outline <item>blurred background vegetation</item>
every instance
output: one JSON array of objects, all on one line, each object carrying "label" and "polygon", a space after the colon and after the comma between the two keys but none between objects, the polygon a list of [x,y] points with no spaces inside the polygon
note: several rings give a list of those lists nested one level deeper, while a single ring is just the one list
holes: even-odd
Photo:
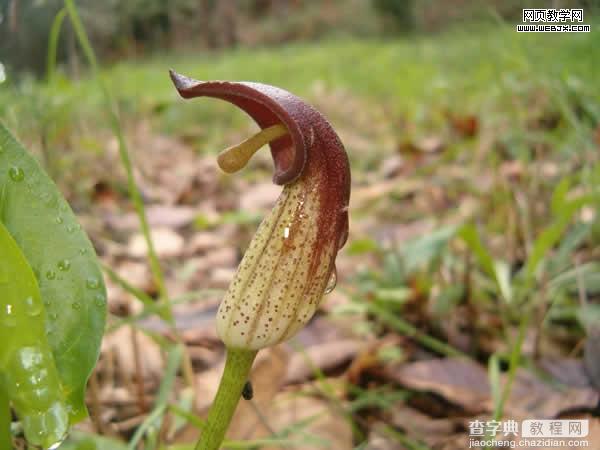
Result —
[{"label": "blurred background vegetation", "polygon": [[[490,0],[405,0],[303,0],[132,0],[128,1],[110,0],[99,2],[92,0],[80,0],[79,7],[84,23],[95,45],[96,50],[107,62],[144,55],[157,51],[185,48],[211,50],[238,47],[258,47],[344,36],[378,37],[387,34],[417,32],[421,33],[440,32],[457,25],[474,22],[507,20],[512,23],[521,18],[523,7],[548,7],[548,1]],[[61,0],[1,0],[0,5],[0,59],[7,67],[42,74],[45,67],[45,46],[40,44],[46,41],[54,18],[62,6]],[[78,51],[71,30],[68,26],[59,47],[59,61],[68,62],[72,70],[77,70]],[[583,7],[588,18],[600,4],[597,0],[570,0],[554,3],[563,7]]]},{"label": "blurred background vegetation", "polygon": [[[323,400],[339,415],[355,449],[465,449],[466,420],[475,417],[559,417],[571,408],[598,422],[600,311],[600,156],[600,0],[321,0],[80,0],[76,3],[100,63],[99,77],[112,93],[143,197],[150,209],[151,228],[159,228],[159,254],[182,334],[214,329],[211,320],[220,297],[209,290],[224,289],[256,225],[273,201],[268,155],[260,155],[240,177],[227,177],[215,171],[214,153],[249,136],[257,128],[229,104],[207,101],[181,102],[166,75],[168,67],[199,79],[254,80],[281,86],[308,100],[329,117],[349,152],[353,177],[350,239],[338,258],[338,287],[285,357],[303,361],[317,355],[301,375],[267,375],[276,391],[260,405],[261,422],[276,422],[283,414],[268,408],[291,391]],[[223,349],[204,335],[186,342],[199,378],[195,410],[176,365],[166,376],[150,362],[144,370],[111,360],[115,348],[139,350],[121,330],[130,328],[145,338],[142,359],[158,353],[163,368],[170,333],[150,320],[158,293],[140,239],[107,103],[67,17],[59,30],[56,60],[49,48],[49,36],[64,2],[58,0],[0,0],[0,117],[39,158],[75,208],[108,270],[110,325],[99,366],[90,388],[92,419],[83,429],[149,448],[187,449],[177,433],[194,421],[187,413],[201,411],[214,380],[208,377]],[[582,8],[592,33],[516,33],[524,8]],[[305,424],[285,423],[260,435],[286,439],[297,436],[296,448],[309,449]],[[80,449],[122,448],[85,435]],[[588,404],[569,404],[567,389],[586,389]],[[328,448],[352,448],[337,429]],[[509,377],[520,396],[543,394],[524,403],[511,398]],[[529,386],[515,375],[518,368],[536,376]],[[453,366],[456,356],[468,356],[471,366]],[[468,403],[483,392],[490,391],[484,402]],[[162,382],[172,396],[155,395]],[[434,363],[426,373],[410,371]],[[349,335],[357,345],[347,351]],[[260,448],[238,443],[232,448]],[[326,358],[318,352],[330,344]]]}]

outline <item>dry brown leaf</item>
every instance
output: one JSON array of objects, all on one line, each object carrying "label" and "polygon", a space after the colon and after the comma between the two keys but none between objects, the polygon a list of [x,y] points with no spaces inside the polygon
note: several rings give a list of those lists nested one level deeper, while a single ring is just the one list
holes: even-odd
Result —
[{"label": "dry brown leaf", "polygon": [[381,163],[380,171],[383,178],[392,178],[400,174],[405,165],[404,158],[398,154],[394,154],[384,159]]},{"label": "dry brown leaf", "polygon": [[403,445],[386,430],[390,426],[382,422],[374,422],[370,427],[365,450],[410,450],[410,448]]},{"label": "dry brown leaf", "polygon": [[[168,258],[181,256],[184,246],[184,240],[181,235],[169,228],[157,228],[150,231],[156,253],[159,258]],[[138,258],[143,258],[147,256],[148,250],[144,236],[140,233],[135,233],[130,239],[128,245],[128,253],[132,256]]]},{"label": "dry brown leaf", "polygon": [[[418,390],[434,392],[471,413],[491,412],[493,408],[489,383],[486,370],[473,361],[455,358],[420,361],[414,363],[397,365],[387,369],[388,376],[402,385]],[[514,418],[553,418],[566,411],[595,408],[600,398],[599,393],[591,389],[569,388],[561,391],[550,385],[543,382],[525,370],[519,369],[511,390],[511,394],[505,406],[505,415]]]},{"label": "dry brown leaf", "polygon": [[[138,373],[136,367],[136,357],[140,364],[140,375],[145,379],[157,380],[162,376],[163,368],[163,358],[158,344],[143,333],[129,326],[123,326],[115,331],[105,336],[102,342],[101,352],[102,358],[112,358],[116,365],[119,373],[131,380],[137,377]],[[133,342],[134,337],[138,343]]]},{"label": "dry brown leaf", "polygon": [[[304,420],[315,418],[308,425],[302,428],[303,435],[328,442],[325,448],[345,450],[353,448],[352,433],[351,427],[347,420],[332,408],[331,402],[310,396],[301,396],[294,392],[286,392],[276,395],[269,410],[265,412],[265,420],[273,430],[281,430]],[[322,449],[324,444],[316,445],[302,440],[302,435],[297,435],[293,437],[299,442],[298,448],[305,450]],[[284,447],[267,446],[264,450],[284,449]]]},{"label": "dry brown leaf", "polygon": [[225,244],[225,239],[221,229],[217,232],[212,232],[208,231],[198,232],[193,235],[186,244],[186,254],[190,255],[207,252],[208,251],[219,247]]},{"label": "dry brown leaf", "polygon": [[[146,208],[146,212],[148,223],[151,228],[182,228],[191,224],[198,213],[195,208],[183,206],[161,205],[151,205]],[[129,232],[139,230],[140,226],[137,214],[133,213],[114,212],[106,214],[104,218],[107,225],[112,229],[119,232]]]},{"label": "dry brown leaf", "polygon": [[461,406],[471,413],[478,413],[488,411],[485,403],[489,400],[490,390],[486,371],[479,365],[469,360],[463,359],[434,359],[393,366],[386,371],[392,379],[403,385],[413,389],[425,391],[433,391],[451,402]]},{"label": "dry brown leaf", "polygon": [[587,388],[591,386],[590,380],[586,373],[584,365],[581,359],[569,358],[557,359],[559,358],[542,358],[539,362],[540,367],[542,368],[551,375],[558,381],[568,386],[583,388]]},{"label": "dry brown leaf", "polygon": [[262,213],[264,210],[269,209],[273,206],[281,191],[281,187],[276,185],[271,182],[265,182],[250,186],[241,194],[240,203],[240,209],[253,213]]},{"label": "dry brown leaf", "polygon": [[434,445],[438,442],[455,433],[460,426],[454,420],[446,418],[432,418],[408,406],[403,402],[398,402],[385,412],[389,419],[389,423],[402,430],[413,439],[422,440],[428,443],[428,445]]},{"label": "dry brown leaf", "polygon": [[600,399],[599,393],[594,390],[585,388],[568,388],[560,390],[550,384],[544,383],[529,372],[519,369],[516,376],[511,393],[505,408],[505,415],[514,418],[554,418],[565,412],[577,410],[592,410],[597,406]]},{"label": "dry brown leaf", "polygon": [[295,352],[290,359],[287,370],[286,383],[290,384],[302,382],[314,376],[315,372],[315,367],[325,372],[348,362],[354,358],[364,344],[364,341],[353,339],[342,339],[334,341],[326,341],[318,345],[307,348],[305,352]]},{"label": "dry brown leaf", "polygon": [[218,267],[211,271],[209,281],[209,286],[217,288],[227,288],[233,279],[237,269],[232,267]]}]

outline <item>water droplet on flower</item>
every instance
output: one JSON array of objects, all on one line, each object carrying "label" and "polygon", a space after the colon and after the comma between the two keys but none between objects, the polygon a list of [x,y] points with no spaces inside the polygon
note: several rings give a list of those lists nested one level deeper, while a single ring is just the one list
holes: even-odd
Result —
[{"label": "water droplet on flower", "polygon": [[19,167],[11,167],[8,172],[11,179],[15,182],[21,182],[25,177],[24,170]]},{"label": "water droplet on flower", "polygon": [[325,295],[330,293],[335,289],[337,282],[337,270],[335,266],[334,266],[333,270],[327,283],[324,293]]},{"label": "water droplet on flower", "polygon": [[42,307],[41,302],[37,301],[32,297],[28,297],[25,301],[25,306],[26,314],[32,317],[36,316],[40,314],[42,310]]},{"label": "water droplet on flower", "polygon": [[64,259],[64,260],[59,261],[58,266],[59,270],[64,271],[68,271],[70,268],[71,264],[69,260],[68,259]]},{"label": "water droplet on flower", "polygon": [[46,278],[49,280],[54,280],[56,277],[56,272],[52,270],[48,270],[46,273]]},{"label": "water droplet on flower", "polygon": [[95,278],[91,277],[86,280],[86,284],[87,288],[92,289],[97,289],[99,286],[99,281]]}]

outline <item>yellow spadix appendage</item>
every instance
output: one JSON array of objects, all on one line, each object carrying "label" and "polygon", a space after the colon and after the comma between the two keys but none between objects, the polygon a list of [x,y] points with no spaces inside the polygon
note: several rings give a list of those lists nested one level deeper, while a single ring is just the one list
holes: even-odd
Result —
[{"label": "yellow spadix appendage", "polygon": [[285,126],[278,124],[264,129],[241,143],[226,149],[219,154],[217,160],[219,166],[224,172],[231,173],[239,171],[247,164],[250,159],[261,147],[270,142],[285,135],[288,132]]}]

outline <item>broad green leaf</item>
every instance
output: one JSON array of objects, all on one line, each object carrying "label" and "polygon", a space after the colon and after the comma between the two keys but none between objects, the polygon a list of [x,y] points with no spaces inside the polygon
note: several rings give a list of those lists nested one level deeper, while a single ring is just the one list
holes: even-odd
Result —
[{"label": "broad green leaf", "polygon": [[69,206],[52,181],[33,158],[0,122],[0,218],[27,259],[36,276],[47,315],[46,329],[56,365],[71,408],[71,421],[78,421],[86,416],[84,397],[86,381],[97,360],[106,317],[106,296],[104,284],[94,249]]},{"label": "broad green leaf", "polygon": [[68,407],[65,403],[65,393],[62,388],[47,337],[46,328],[46,315],[35,276],[25,257],[4,225],[0,221],[0,343],[0,373],[2,380],[0,388],[5,391],[21,422],[27,439],[30,444],[48,448],[62,441],[67,432],[69,425]]}]

